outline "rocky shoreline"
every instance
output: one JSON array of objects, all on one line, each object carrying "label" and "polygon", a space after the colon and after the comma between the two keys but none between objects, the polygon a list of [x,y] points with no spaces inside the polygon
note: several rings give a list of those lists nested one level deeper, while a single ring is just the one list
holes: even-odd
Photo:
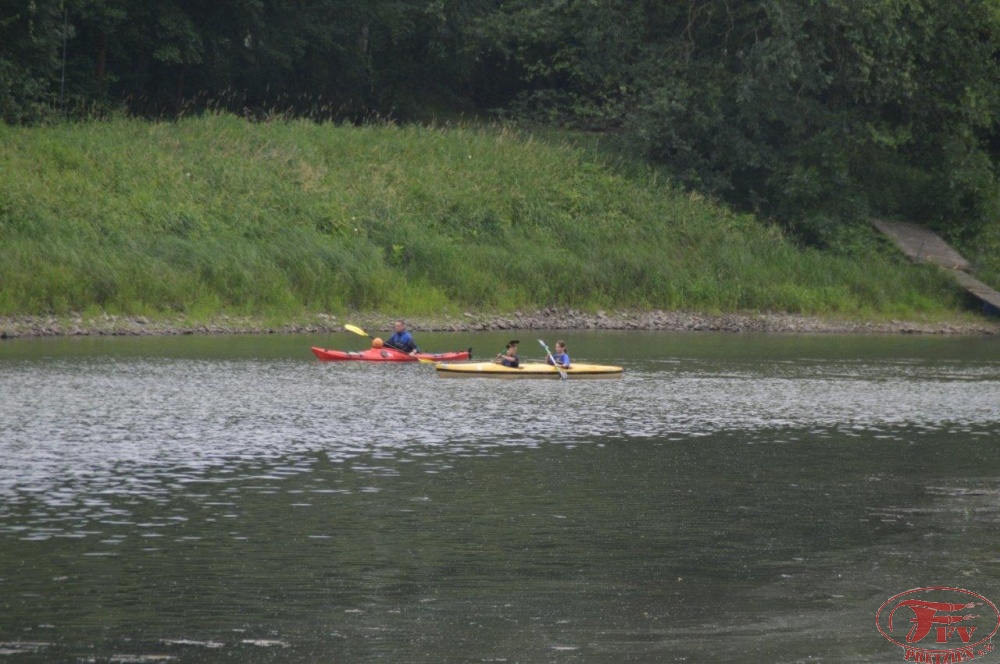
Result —
[{"label": "rocky shoreline", "polygon": [[[624,311],[587,313],[572,309],[545,308],[531,313],[516,312],[506,315],[479,314],[468,312],[460,316],[437,318],[414,317],[407,320],[413,331],[443,331],[466,332],[498,330],[646,330],[751,333],[810,333],[980,335],[1000,335],[1000,319],[981,318],[943,322],[888,321],[884,322],[849,321],[784,314],[724,314],[716,315],[671,311]],[[292,322],[276,325],[255,318],[222,316],[207,322],[193,322],[182,316],[165,319],[103,315],[95,317],[73,316],[59,318],[34,316],[0,317],[0,339],[65,336],[125,336],[324,333],[342,331],[344,324],[351,323],[376,332],[390,329],[391,315],[360,313],[338,316],[321,313]]]}]

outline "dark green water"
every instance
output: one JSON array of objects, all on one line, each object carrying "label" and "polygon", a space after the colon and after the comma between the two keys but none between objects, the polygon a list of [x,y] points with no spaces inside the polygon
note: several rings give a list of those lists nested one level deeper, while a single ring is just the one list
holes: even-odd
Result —
[{"label": "dark green water", "polygon": [[[948,584],[1000,601],[1000,457],[1000,340],[990,338],[714,335],[520,332],[522,355],[542,356],[535,337],[566,339],[574,360],[625,366],[622,380],[560,381],[441,380],[428,366],[317,362],[308,346],[359,349],[354,335],[202,338],[15,340],[0,346],[0,661],[491,662],[785,662],[902,661],[902,651],[877,633],[874,614],[889,597],[912,588]],[[431,351],[473,347],[477,357],[493,356],[512,334],[420,334],[421,345]]]}]

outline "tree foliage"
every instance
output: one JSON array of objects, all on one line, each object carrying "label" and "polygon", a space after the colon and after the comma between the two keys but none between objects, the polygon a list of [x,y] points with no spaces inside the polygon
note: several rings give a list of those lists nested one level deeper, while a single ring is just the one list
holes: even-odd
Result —
[{"label": "tree foliage", "polygon": [[786,223],[810,243],[842,245],[851,221],[874,215],[900,215],[959,235],[976,234],[1000,214],[997,173],[1000,139],[1000,9],[995,0],[745,0],[313,0],[309,2],[254,0],[208,3],[192,0],[0,0],[0,110],[6,123],[36,122],[55,115],[92,114],[121,106],[134,114],[171,117],[215,106],[254,117],[290,114],[319,118],[424,118],[440,113],[498,111],[515,117],[622,135],[636,151],[671,168],[679,180]]},{"label": "tree foliage", "polygon": [[[235,0],[225,3],[207,3],[196,0],[152,0],[140,3],[123,0],[28,0],[0,0],[0,88],[3,92],[5,122],[39,121],[51,110],[82,114],[117,106],[142,115],[171,116],[214,105],[254,115],[282,113],[331,117],[356,117],[413,113],[422,101],[437,97],[452,105],[468,87],[475,68],[460,53],[474,17],[493,6],[488,1],[438,0],[431,2],[412,0],[319,0],[289,3],[278,0]],[[60,107],[59,87],[65,71],[66,90]]]},{"label": "tree foliage", "polygon": [[23,122],[33,120],[52,113],[56,102],[60,79],[59,56],[64,34],[60,3],[55,0],[0,0],[0,113],[4,122]]},{"label": "tree foliage", "polygon": [[493,18],[492,49],[518,64],[525,82],[517,103],[536,117],[590,127],[596,115],[609,126],[622,125],[638,150],[671,167],[681,180],[788,223],[807,240],[821,244],[841,241],[846,221],[875,214],[903,216],[944,229],[971,231],[997,219],[997,123],[1000,116],[1000,11],[992,0],[961,0],[945,4],[927,0],[882,0],[860,3],[849,0],[692,0],[676,2],[610,0],[595,2],[511,0]]}]

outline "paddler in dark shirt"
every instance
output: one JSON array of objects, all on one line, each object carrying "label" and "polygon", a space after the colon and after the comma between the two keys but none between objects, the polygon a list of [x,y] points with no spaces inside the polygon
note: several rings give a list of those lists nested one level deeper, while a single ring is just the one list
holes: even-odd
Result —
[{"label": "paddler in dark shirt", "polygon": [[494,362],[508,367],[517,368],[519,365],[519,358],[517,353],[519,340],[511,340],[507,345],[505,353],[499,353],[494,360]]}]

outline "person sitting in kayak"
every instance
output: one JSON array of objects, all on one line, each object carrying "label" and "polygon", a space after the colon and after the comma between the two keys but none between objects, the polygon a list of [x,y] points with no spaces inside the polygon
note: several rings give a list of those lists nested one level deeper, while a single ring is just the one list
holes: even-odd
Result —
[{"label": "person sitting in kayak", "polygon": [[415,355],[418,351],[417,345],[410,332],[406,330],[406,326],[403,320],[396,320],[394,324],[394,334],[385,341],[383,345],[391,347],[404,352],[410,355]]},{"label": "person sitting in kayak", "polygon": [[551,356],[546,358],[547,364],[558,366],[564,369],[570,369],[570,361],[565,342],[560,340],[555,343],[555,351]]},{"label": "person sitting in kayak", "polygon": [[494,362],[502,365],[508,367],[516,368],[519,367],[519,358],[517,352],[519,340],[512,340],[508,343],[504,353],[499,353],[494,360]]}]

